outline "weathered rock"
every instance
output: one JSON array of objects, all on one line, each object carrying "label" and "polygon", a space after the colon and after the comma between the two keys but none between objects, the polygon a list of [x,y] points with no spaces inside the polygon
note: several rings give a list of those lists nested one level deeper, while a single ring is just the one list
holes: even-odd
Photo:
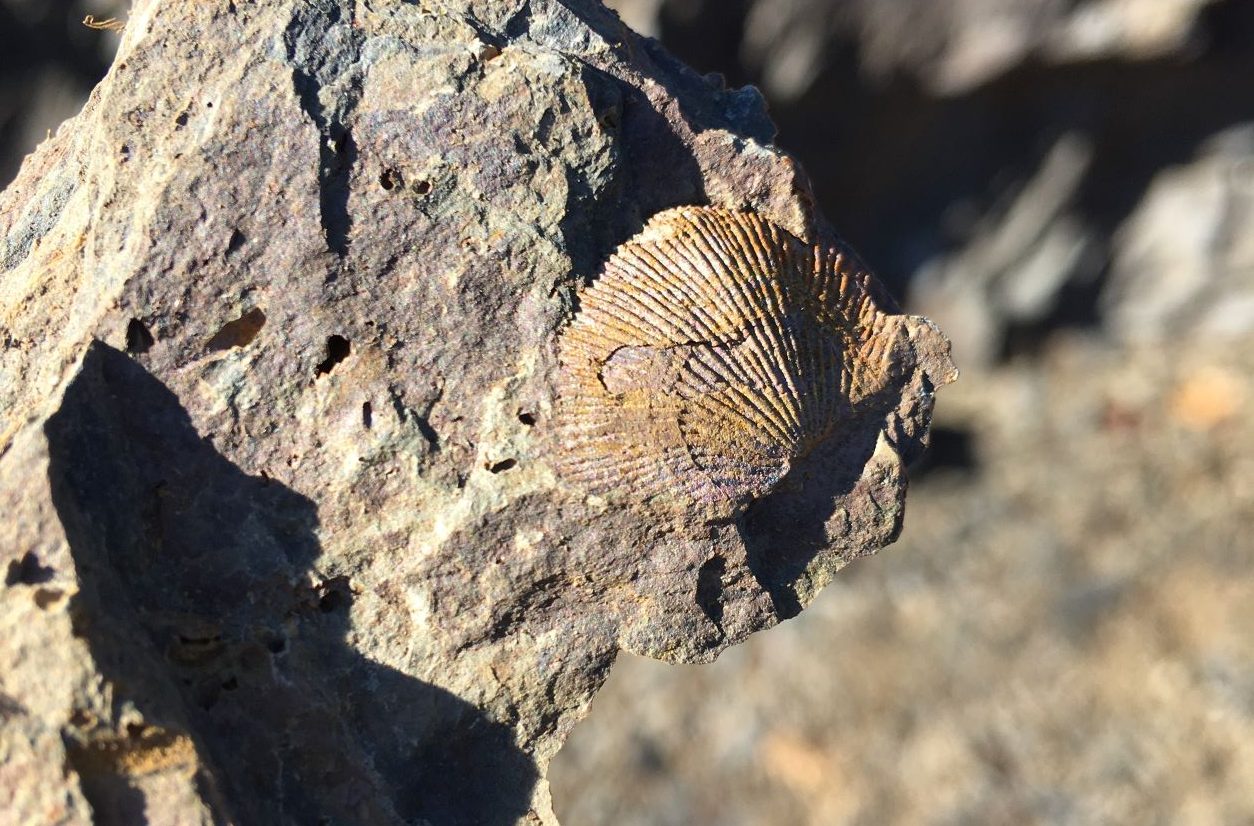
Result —
[{"label": "weathered rock", "polygon": [[935,388],[953,378],[943,338],[922,319],[896,324],[889,384],[767,494],[726,518],[706,523],[589,495],[554,472],[556,340],[602,261],[659,210],[689,203],[752,211],[809,245],[833,240],[795,163],[769,144],[774,132],[755,90],[728,90],[692,73],[591,0],[206,3],[136,2],[113,68],[80,115],[39,148],[0,200],[0,307],[6,336],[0,362],[0,505],[4,513],[0,631],[0,797],[19,822],[240,822],[483,823],[552,822],[543,770],[623,649],[679,661],[709,661],[723,648],[798,612],[847,560],[890,543],[901,526],[906,464],[923,446]]},{"label": "weathered rock", "polygon": [[1227,130],[1205,144],[1190,164],[1163,170],[1153,181],[1145,197],[1118,234],[1111,276],[1102,299],[1113,330],[1123,340],[1159,341],[1197,337],[1235,337],[1254,330],[1254,124]]}]

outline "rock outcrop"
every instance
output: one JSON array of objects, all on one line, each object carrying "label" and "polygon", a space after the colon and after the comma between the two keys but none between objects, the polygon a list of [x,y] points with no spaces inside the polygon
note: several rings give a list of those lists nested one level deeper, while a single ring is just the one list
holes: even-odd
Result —
[{"label": "rock outcrop", "polygon": [[0,505],[4,521],[0,554],[0,801],[16,823],[149,822],[553,823],[543,771],[622,649],[676,661],[709,661],[725,647],[798,612],[845,562],[893,541],[901,524],[907,464],[923,448],[934,390],[954,377],[943,338],[927,321],[906,317],[891,325],[891,370],[839,431],[795,463],[777,488],[715,521],[589,494],[556,470],[557,341],[603,261],[660,210],[694,203],[753,213],[806,246],[836,244],[797,165],[776,147],[760,95],[696,75],[591,0],[206,3],[137,0],[113,68],[80,114],[39,147],[0,199]]}]

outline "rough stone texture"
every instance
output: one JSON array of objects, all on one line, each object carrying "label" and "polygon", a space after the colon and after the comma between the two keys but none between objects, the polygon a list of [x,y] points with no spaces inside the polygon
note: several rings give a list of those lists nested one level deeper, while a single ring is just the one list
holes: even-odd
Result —
[{"label": "rough stone texture", "polygon": [[552,471],[555,341],[601,261],[658,210],[687,203],[753,210],[809,244],[831,236],[799,168],[776,148],[760,95],[695,75],[592,1],[251,2],[136,2],[113,68],[80,114],[33,154],[0,199],[0,509],[4,510],[0,626],[0,809],[20,823],[131,822],[553,823],[544,770],[622,649],[677,661],[700,661],[800,610],[845,562],[893,540],[901,525],[906,463],[921,451],[934,390],[953,373],[934,328],[918,324],[921,346],[849,442],[815,452],[797,483],[716,524],[693,525],[580,494]]}]

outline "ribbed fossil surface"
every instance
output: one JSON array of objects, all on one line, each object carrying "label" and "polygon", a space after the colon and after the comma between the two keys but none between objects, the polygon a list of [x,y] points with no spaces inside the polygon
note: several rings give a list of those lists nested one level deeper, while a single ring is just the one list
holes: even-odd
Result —
[{"label": "ribbed fossil surface", "polygon": [[895,335],[884,327],[891,318],[877,307],[866,289],[868,275],[846,251],[809,245],[752,213],[706,207],[684,207],[661,212],[610,258],[596,282],[582,294],[579,313],[560,341],[559,424],[563,446],[559,469],[565,479],[594,493],[629,492],[632,497],[736,505],[768,493],[788,471],[792,462],[839,428],[840,423],[888,385]]}]

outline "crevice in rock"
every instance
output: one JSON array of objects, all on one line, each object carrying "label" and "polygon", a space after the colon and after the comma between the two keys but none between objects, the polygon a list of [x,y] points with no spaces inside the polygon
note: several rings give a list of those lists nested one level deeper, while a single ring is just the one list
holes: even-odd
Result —
[{"label": "crevice in rock", "polygon": [[141,354],[147,352],[155,343],[154,337],[145,324],[137,318],[132,318],[128,323],[126,330],[126,351],[130,354]]},{"label": "crevice in rock", "polygon": [[315,372],[317,377],[330,374],[334,368],[348,357],[351,352],[351,340],[337,334],[333,334],[326,339],[326,358],[317,365]]},{"label": "crevice in rock", "polygon": [[361,70],[359,63],[364,36],[355,26],[354,4],[320,0],[298,8],[284,36],[293,71],[293,84],[302,109],[320,131],[318,176],[320,219],[328,248],[342,257],[347,256],[352,221],[348,208],[351,174],[357,159],[357,151],[348,124],[361,95]]},{"label": "crevice in rock", "polygon": [[229,257],[240,250],[244,246],[247,241],[246,236],[238,229],[234,229],[229,237],[224,256]]},{"label": "crevice in rock", "polygon": [[721,630],[724,604],[722,580],[727,568],[727,563],[724,557],[716,555],[702,564],[697,574],[696,601],[703,613]]},{"label": "crevice in rock", "polygon": [[380,175],[379,180],[380,187],[386,191],[392,191],[398,188],[403,187],[404,183],[401,173],[397,170],[389,168],[383,171]]},{"label": "crevice in rock", "polygon": [[34,585],[45,583],[53,578],[54,570],[41,564],[35,553],[29,551],[19,560],[13,560],[9,563],[4,582],[7,587],[19,584]]},{"label": "crevice in rock", "polygon": [[529,34],[533,13],[530,0],[523,0],[518,10],[512,14],[504,26],[503,31],[508,40],[517,40],[525,38]]},{"label": "crevice in rock", "polygon": [[517,466],[517,460],[512,458],[509,458],[488,464],[487,469],[494,474],[498,474],[511,469]]},{"label": "crevice in rock", "polygon": [[433,450],[439,450],[440,444],[440,436],[430,423],[429,418],[438,397],[425,407],[424,412],[420,413],[406,406],[399,390],[394,387],[389,387],[389,396],[392,407],[399,421],[404,424],[411,425],[417,429]]}]

